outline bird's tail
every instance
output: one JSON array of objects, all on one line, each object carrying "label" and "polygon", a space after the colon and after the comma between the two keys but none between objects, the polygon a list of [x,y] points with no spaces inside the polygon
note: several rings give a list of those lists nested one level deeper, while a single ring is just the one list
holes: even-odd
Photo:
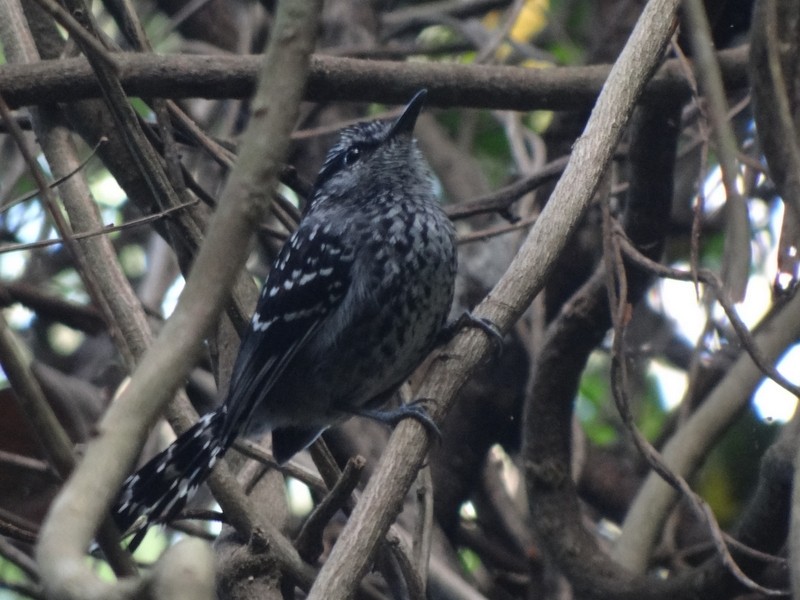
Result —
[{"label": "bird's tail", "polygon": [[201,484],[206,480],[218,458],[223,455],[236,438],[226,434],[227,406],[223,406],[204,416],[192,427],[179,437],[167,448],[152,459],[124,482],[112,513],[113,518],[122,532],[136,532],[128,547],[133,550],[141,541],[150,525],[157,522],[167,522],[179,512]]}]

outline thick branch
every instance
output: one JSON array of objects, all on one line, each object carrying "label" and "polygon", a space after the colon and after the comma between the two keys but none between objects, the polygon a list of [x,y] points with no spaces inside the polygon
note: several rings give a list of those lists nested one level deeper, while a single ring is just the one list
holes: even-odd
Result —
[{"label": "thick branch", "polygon": [[[506,273],[489,296],[475,311],[476,316],[491,319],[505,332],[517,320],[541,288],[598,186],[626,123],[647,82],[652,76],[675,26],[676,0],[650,0],[617,63],[613,67],[581,138],[576,142],[571,159],[542,214]],[[398,426],[390,440],[378,469],[373,476],[309,594],[309,600],[352,598],[356,585],[366,571],[378,545],[401,506],[403,498],[424,459],[428,442],[425,431],[418,423],[405,421]],[[485,334],[471,330],[460,335],[444,349],[444,353],[433,366],[419,394],[421,398],[431,399],[430,414],[439,421],[450,407],[457,392],[492,346]]]},{"label": "thick branch", "polygon": [[[662,585],[633,577],[615,565],[600,548],[594,535],[585,529],[576,488],[571,476],[571,437],[574,400],[582,373],[590,354],[603,339],[612,323],[609,308],[605,267],[601,265],[590,280],[567,303],[549,329],[546,341],[537,358],[535,373],[525,410],[523,456],[530,509],[539,537],[574,588],[577,596],[591,598],[672,597],[679,582],[670,581]],[[669,107],[643,107],[638,114],[633,132],[630,152],[631,178],[625,217],[625,228],[630,237],[652,257],[659,257],[663,247],[672,197],[673,168],[676,154],[680,105]],[[651,276],[640,269],[629,269],[627,302],[636,303],[644,293]]]},{"label": "thick branch", "polygon": [[[43,526],[37,556],[45,585],[53,598],[127,598],[123,589],[100,581],[85,563],[83,555],[102,516],[106,512],[139,450],[140,443],[165,404],[179,387],[201,352],[203,341],[216,321],[247,254],[253,223],[259,222],[269,204],[288,146],[290,132],[296,119],[316,30],[316,18],[320,11],[320,1],[291,2],[281,3],[271,43],[260,70],[258,91],[253,101],[252,120],[243,138],[241,157],[224,190],[217,211],[175,311],[164,327],[157,341],[144,356],[122,397],[113,404],[98,428],[98,437],[87,446],[85,457],[55,501]],[[119,461],[110,469],[106,458],[110,454],[117,456]],[[297,563],[292,570],[296,573],[302,572],[302,565]],[[271,85],[279,78],[281,86]]]},{"label": "thick branch", "polygon": [[[548,109],[559,110],[583,110],[593,105],[611,70],[611,65],[541,69],[437,63],[371,61],[317,55],[312,59],[305,99],[320,102],[340,100],[403,104],[413,92],[425,86],[429,91],[428,105],[457,106],[518,110]],[[130,96],[177,98],[196,97],[211,98],[247,98],[252,94],[260,61],[259,56],[207,56],[135,54],[114,54],[120,69],[119,80]],[[99,97],[100,93],[94,74],[85,60],[76,58],[22,66],[0,65],[0,88],[10,106],[33,105],[57,99],[62,102]],[[677,60],[669,60],[645,88],[643,99],[688,98],[691,92]],[[717,53],[724,82],[729,89],[747,86],[747,46]]]}]

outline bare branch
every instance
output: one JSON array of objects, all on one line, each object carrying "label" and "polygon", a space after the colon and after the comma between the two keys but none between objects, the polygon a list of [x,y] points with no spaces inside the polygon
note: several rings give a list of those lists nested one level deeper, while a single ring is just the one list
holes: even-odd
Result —
[{"label": "bare branch", "polygon": [[[516,321],[538,292],[598,185],[635,103],[658,64],[675,25],[676,1],[655,0],[648,3],[622,54],[612,70],[582,136],[574,146],[572,157],[542,214],[506,273],[489,296],[475,311],[476,316],[489,319],[505,331]],[[352,595],[378,545],[398,511],[403,498],[424,458],[428,442],[424,429],[417,423],[402,422],[395,430],[384,453],[380,466],[369,482],[360,501],[309,594],[310,600],[347,598]],[[419,393],[419,397],[437,399],[431,405],[430,414],[439,421],[449,408],[457,391],[462,386],[469,374],[488,352],[491,345],[483,333],[471,331],[459,336],[445,348],[440,358],[431,369]]]},{"label": "bare branch", "polygon": [[[83,553],[92,538],[101,515],[105,514],[134,459],[149,427],[195,362],[202,348],[202,341],[214,323],[245,258],[253,225],[260,220],[270,201],[288,146],[289,135],[295,121],[316,31],[316,18],[320,11],[319,1],[281,3],[270,46],[263,60],[259,89],[253,101],[253,117],[243,139],[241,157],[226,186],[203,246],[174,313],[166,323],[157,341],[144,356],[123,395],[111,407],[99,426],[99,434],[87,447],[84,459],[57,499],[42,528],[37,554],[46,588],[55,596],[62,598],[127,598],[130,592],[121,583],[111,584],[99,580],[83,561]],[[296,555],[284,548],[283,557],[294,577],[308,581],[309,572]],[[225,511],[230,520],[249,534],[253,522],[242,522],[243,514]],[[268,523],[259,523],[260,529],[269,535],[274,546],[281,548],[281,538]],[[105,457],[111,454],[119,458],[113,468],[109,468]],[[282,86],[271,85],[279,71]]]},{"label": "bare branch", "polygon": [[[451,63],[371,61],[318,55],[313,57],[304,99],[319,102],[329,102],[338,100],[400,104],[422,86],[429,90],[428,102],[431,106],[488,108],[526,111],[535,109],[582,110],[592,107],[611,70],[609,65],[547,69],[529,69],[517,67],[460,65]],[[120,67],[120,82],[130,96],[173,98],[247,98],[252,92],[260,59],[256,56],[212,56],[126,54],[114,57]],[[30,65],[24,69],[14,65],[0,65],[0,86],[10,106],[34,105],[55,96],[65,102],[96,97],[100,94],[93,72],[84,59],[63,59]],[[690,91],[676,59],[666,62],[659,75],[651,80],[643,93],[643,100],[659,100],[669,97],[676,101],[689,96]],[[746,60],[747,46],[718,53],[724,83],[729,89],[747,86]]]}]

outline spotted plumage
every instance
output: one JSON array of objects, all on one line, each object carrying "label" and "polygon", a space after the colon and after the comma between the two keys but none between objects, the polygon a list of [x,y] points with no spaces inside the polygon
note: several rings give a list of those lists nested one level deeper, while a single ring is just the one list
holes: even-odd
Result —
[{"label": "spotted plumage", "polygon": [[430,351],[445,322],[452,301],[456,264],[454,229],[437,202],[429,170],[411,134],[425,95],[420,91],[397,121],[362,123],[344,130],[325,160],[301,223],[279,253],[265,282],[249,328],[243,338],[225,402],[127,480],[119,497],[115,517],[122,530],[136,523],[143,530],[149,523],[172,519],[239,434],[256,431],[272,431],[273,456],[282,463],[314,441],[324,429],[347,418],[381,406]]}]

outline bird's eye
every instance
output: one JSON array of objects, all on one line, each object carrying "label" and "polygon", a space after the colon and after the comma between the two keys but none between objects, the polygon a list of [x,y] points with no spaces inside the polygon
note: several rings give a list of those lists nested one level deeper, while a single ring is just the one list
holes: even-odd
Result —
[{"label": "bird's eye", "polygon": [[344,166],[350,166],[357,162],[361,156],[361,152],[360,148],[356,147],[350,147],[346,152],[343,158]]}]

